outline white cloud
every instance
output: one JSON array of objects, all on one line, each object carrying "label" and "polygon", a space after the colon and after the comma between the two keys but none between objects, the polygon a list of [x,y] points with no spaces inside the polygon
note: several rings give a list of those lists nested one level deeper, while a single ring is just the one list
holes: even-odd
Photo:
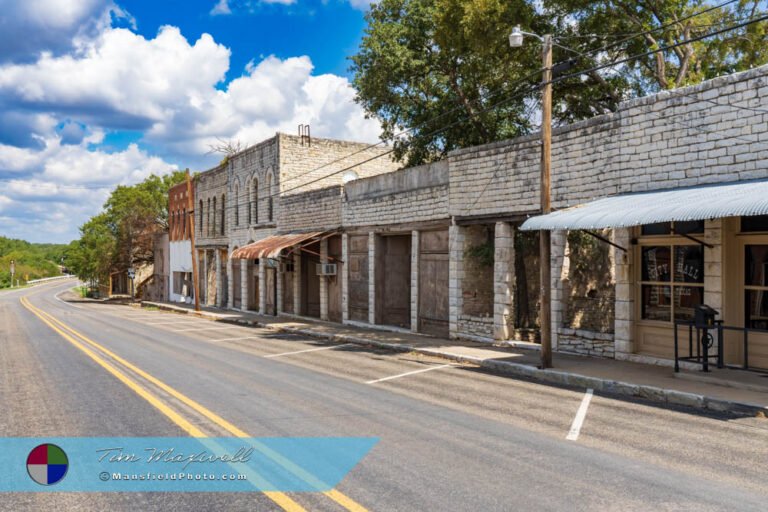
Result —
[{"label": "white cloud", "polygon": [[369,9],[371,4],[376,3],[376,0],[349,0],[350,5],[354,8],[359,10],[366,11]]},{"label": "white cloud", "polygon": [[[206,33],[192,44],[175,27],[165,26],[151,40],[126,29],[106,27],[96,37],[77,40],[76,49],[64,55],[44,53],[33,62],[0,64],[0,180],[2,195],[15,203],[13,210],[35,224],[38,236],[75,237],[77,226],[100,209],[106,193],[116,184],[137,182],[151,173],[164,173],[174,167],[168,161],[194,167],[213,163],[216,158],[203,156],[218,138],[239,140],[250,145],[281,131],[294,133],[298,124],[311,124],[313,136],[369,141],[377,140],[380,127],[376,121],[365,119],[362,109],[354,102],[355,92],[346,78],[331,74],[313,75],[313,64],[308,56],[281,59],[271,55],[248,65],[241,76],[221,87],[229,65],[230,51]],[[108,130],[132,129],[142,132],[144,147],[153,147],[164,157],[154,156],[134,144],[114,153],[98,148]],[[66,220],[69,227],[61,232],[54,216],[66,210],[66,204],[75,210]],[[24,137],[12,138],[14,127],[23,126]]]},{"label": "white cloud", "polygon": [[220,15],[228,15],[232,13],[231,9],[229,5],[228,0],[219,0],[214,6],[211,10],[209,14],[213,16]]},{"label": "white cloud", "polygon": [[82,39],[94,36],[110,25],[113,17],[134,23],[129,14],[109,0],[0,0],[0,57],[0,61],[29,61],[37,58],[42,50],[57,54],[61,54],[72,49]]},{"label": "white cloud", "polygon": [[122,151],[110,153],[98,150],[88,150],[89,140],[99,140],[104,134],[95,133],[85,137],[79,145],[65,145],[55,135],[44,140],[44,149],[22,148],[0,145],[0,169],[5,170],[10,162],[16,166],[16,177],[3,179],[0,183],[0,213],[15,219],[12,223],[0,223],[0,235],[24,238],[29,240],[66,242],[77,237],[77,228],[91,216],[97,213],[113,188],[119,184],[134,184],[153,174],[162,175],[179,167],[150,155],[133,144]]}]

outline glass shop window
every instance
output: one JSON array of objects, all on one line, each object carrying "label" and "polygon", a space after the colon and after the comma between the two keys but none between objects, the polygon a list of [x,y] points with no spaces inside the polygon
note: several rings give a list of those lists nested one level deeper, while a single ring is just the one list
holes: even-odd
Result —
[{"label": "glass shop window", "polygon": [[653,236],[677,234],[704,234],[704,220],[698,221],[682,221],[658,223],[654,224],[643,225],[641,231],[643,236]]},{"label": "glass shop window", "polygon": [[745,326],[749,328],[762,329],[768,329],[768,245],[747,245],[745,253]]},{"label": "glass shop window", "polygon": [[642,268],[640,285],[641,289],[641,319],[671,323],[673,319],[680,320],[689,320],[693,318],[695,306],[703,302],[704,264],[703,248],[698,245],[673,245],[646,246],[641,248],[641,262]]}]

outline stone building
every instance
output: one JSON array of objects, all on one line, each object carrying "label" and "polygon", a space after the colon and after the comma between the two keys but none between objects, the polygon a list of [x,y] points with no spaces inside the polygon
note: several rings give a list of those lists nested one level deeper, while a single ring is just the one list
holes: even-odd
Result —
[{"label": "stone building", "polygon": [[[310,147],[303,139],[280,134],[229,159],[222,191],[237,208],[228,212],[228,242],[230,274],[242,276],[221,305],[259,311],[479,340],[528,345],[537,341],[539,299],[537,230],[552,229],[552,325],[554,350],[669,365],[672,358],[675,321],[691,320],[695,307],[703,302],[718,310],[727,326],[750,329],[749,365],[768,369],[768,364],[768,316],[768,108],[768,66],[624,103],[614,113],[554,129],[552,145],[552,214],[541,217],[539,199],[540,146],[538,134],[455,151],[439,163],[397,171],[384,157],[355,168],[357,175],[343,175],[354,163],[368,160],[360,145],[313,139]],[[727,363],[746,364],[741,332],[727,331],[723,356]]]},{"label": "stone building", "polygon": [[[703,302],[718,310],[727,326],[764,330],[768,325],[768,303],[763,299],[768,291],[768,141],[768,66],[712,80],[692,87],[626,102],[614,113],[553,130],[552,205],[555,213],[527,221],[522,229],[552,229],[553,346],[558,350],[668,365],[673,355],[675,321],[692,320],[695,307]],[[535,137],[530,137],[464,150],[451,155],[451,169],[458,158],[468,161],[477,182],[490,184],[479,196],[452,186],[451,208],[475,201],[488,207],[526,216],[539,208]],[[749,365],[768,368],[768,336],[755,330],[749,335]],[[726,332],[723,355],[726,363],[746,364],[741,332]],[[514,162],[506,178],[498,178],[498,160]],[[680,328],[688,352],[688,330]],[[594,235],[611,239],[609,246]]]},{"label": "stone building", "polygon": [[[309,230],[317,231],[318,222],[327,214],[324,209],[313,208],[314,215],[305,219],[315,221],[315,227],[309,226],[296,215],[310,211],[293,206],[302,200],[303,194],[322,188],[337,186],[350,177],[345,169],[364,160],[371,161],[354,167],[354,177],[372,176],[394,170],[397,166],[389,157],[371,159],[386,153],[387,149],[362,143],[279,134],[229,157],[219,166],[201,174],[197,182],[198,210],[198,233],[203,233],[196,245],[203,256],[200,269],[207,268],[200,274],[207,276],[202,282],[204,302],[222,307],[255,311],[270,315],[289,312],[322,318],[320,299],[305,299],[303,308],[284,307],[286,290],[285,279],[292,281],[293,262],[287,263],[281,253],[304,255],[306,260],[313,249],[319,256],[320,242],[314,247],[304,244],[301,250],[292,250],[289,245],[274,250],[274,244],[287,240],[274,238],[280,235],[293,235]],[[309,282],[319,290],[328,279],[310,278]],[[307,273],[316,272],[317,266],[304,261]],[[332,238],[321,245],[330,244],[332,250],[341,243]],[[220,222],[209,229],[208,219],[211,215]],[[272,250],[263,254],[258,242]],[[282,208],[285,201],[292,205],[289,209]],[[340,221],[329,228],[338,229]]]},{"label": "stone building", "polygon": [[224,162],[218,166],[196,176],[194,195],[196,202],[194,225],[196,230],[195,237],[195,245],[198,261],[198,273],[200,296],[200,304],[209,306],[226,307],[228,303],[227,295],[228,289],[228,219],[227,210],[228,180],[228,163]]}]

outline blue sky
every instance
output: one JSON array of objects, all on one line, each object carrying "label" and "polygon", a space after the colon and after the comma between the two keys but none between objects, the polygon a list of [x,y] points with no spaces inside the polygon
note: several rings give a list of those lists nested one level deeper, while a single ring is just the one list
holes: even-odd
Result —
[{"label": "blue sky", "polygon": [[281,131],[293,133],[299,123],[310,123],[313,135],[368,141],[376,140],[380,128],[375,120],[365,119],[351,89],[348,57],[355,53],[364,29],[365,0],[169,0],[152,2],[129,0],[0,0],[0,235],[39,241],[67,242],[77,237],[77,228],[98,210],[114,185],[135,183],[150,174],[188,167],[200,171],[214,164],[221,156],[205,154],[217,140],[237,140],[250,145]]}]

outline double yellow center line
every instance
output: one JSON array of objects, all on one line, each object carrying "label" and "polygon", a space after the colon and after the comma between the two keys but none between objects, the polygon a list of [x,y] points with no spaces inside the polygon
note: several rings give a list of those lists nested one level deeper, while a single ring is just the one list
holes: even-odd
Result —
[{"label": "double yellow center line", "polygon": [[[30,303],[26,296],[20,299],[23,306],[30,311],[44,323],[80,350],[133,391],[152,405],[192,437],[208,437],[203,431],[185,418],[156,395],[100,356],[106,356],[147,381],[236,437],[251,437],[245,432],[185,395],[72,328]],[[265,495],[287,512],[297,512],[306,511],[303,507],[285,493],[273,491],[263,491]],[[368,512],[365,508],[338,490],[333,489],[322,493],[350,512]]]}]

